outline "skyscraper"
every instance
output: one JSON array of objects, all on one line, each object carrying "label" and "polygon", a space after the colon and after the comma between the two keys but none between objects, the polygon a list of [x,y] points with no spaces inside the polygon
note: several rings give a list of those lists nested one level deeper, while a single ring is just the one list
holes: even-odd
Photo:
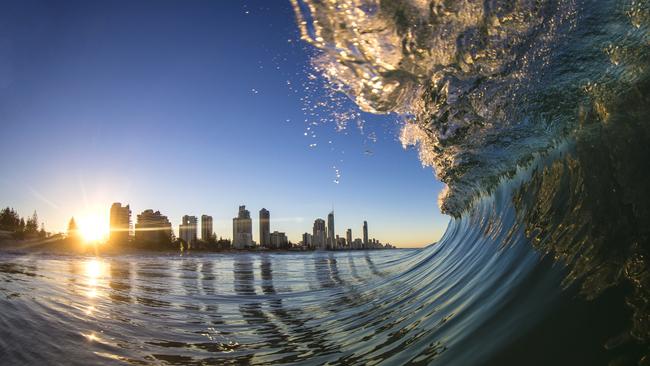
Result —
[{"label": "skyscraper", "polygon": [[110,211],[110,226],[109,241],[116,243],[124,243],[128,241],[130,235],[131,223],[131,211],[129,205],[123,206],[118,201],[112,204]]},{"label": "skyscraper", "polygon": [[233,219],[233,237],[232,244],[235,249],[243,249],[248,248],[253,246],[252,237],[252,221],[250,216],[250,212],[246,210],[245,205],[239,206],[238,216]]},{"label": "skyscraper", "polygon": [[315,249],[326,249],[326,232],[325,221],[319,218],[314,221],[313,228],[312,242]]},{"label": "skyscraper", "polygon": [[302,237],[302,245],[307,248],[313,248],[312,239],[313,238],[312,234],[305,232]]},{"label": "skyscraper", "polygon": [[363,242],[364,248],[367,248],[368,246],[368,226],[367,221],[364,221],[363,226]]},{"label": "skyscraper", "polygon": [[214,239],[213,236],[213,220],[212,216],[206,215],[205,214],[201,216],[201,239],[205,242],[210,242]]},{"label": "skyscraper", "polygon": [[171,241],[172,231],[172,227],[167,217],[162,215],[159,211],[155,211],[148,209],[137,215],[137,222],[135,226],[135,238],[138,243],[165,244]]},{"label": "skyscraper", "polygon": [[346,240],[347,246],[349,249],[353,249],[352,246],[352,232],[350,228],[349,227],[346,231]]},{"label": "skyscraper", "polygon": [[179,227],[179,236],[181,240],[185,243],[188,249],[196,248],[197,234],[197,227],[198,221],[196,216],[190,216],[186,215],[182,217],[182,222]]},{"label": "skyscraper", "polygon": [[270,212],[263,207],[259,212],[259,239],[261,247],[269,247],[270,243]]},{"label": "skyscraper", "polygon": [[336,249],[337,244],[336,241],[335,236],[334,217],[334,213],[333,211],[328,214],[327,233],[327,245],[329,249]]}]

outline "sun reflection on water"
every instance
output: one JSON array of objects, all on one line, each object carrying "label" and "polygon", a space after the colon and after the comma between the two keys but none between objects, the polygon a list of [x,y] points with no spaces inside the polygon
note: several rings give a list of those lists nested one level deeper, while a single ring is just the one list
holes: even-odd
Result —
[{"label": "sun reflection on water", "polygon": [[84,266],[85,270],[84,272],[88,289],[86,293],[88,298],[96,298],[99,294],[98,287],[99,289],[99,280],[103,278],[107,271],[107,264],[99,259],[92,259],[85,262]]},{"label": "sun reflection on water", "polygon": [[94,332],[87,334],[82,333],[82,337],[83,336],[88,340],[92,342],[94,341],[98,341],[99,338],[98,338]]}]

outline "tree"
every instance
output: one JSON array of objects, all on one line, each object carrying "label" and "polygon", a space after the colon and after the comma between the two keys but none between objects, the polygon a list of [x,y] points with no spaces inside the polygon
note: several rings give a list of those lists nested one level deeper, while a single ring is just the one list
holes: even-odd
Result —
[{"label": "tree", "polygon": [[20,221],[18,213],[12,208],[6,207],[0,213],[0,229],[10,231],[17,231]]},{"label": "tree", "polygon": [[69,222],[67,232],[68,237],[71,238],[77,239],[78,237],[78,227],[74,218],[75,217],[72,217]]},{"label": "tree", "polygon": [[36,235],[38,232],[39,226],[38,221],[38,217],[36,211],[34,211],[33,215],[27,219],[24,230],[26,235]]},{"label": "tree", "polygon": [[14,238],[22,240],[23,238],[24,240],[24,232],[26,224],[24,218],[20,218],[20,219],[16,228],[14,231],[14,235],[13,233]]},{"label": "tree", "polygon": [[47,231],[46,233],[44,223],[41,223],[41,228],[39,232],[39,238],[43,239],[47,237]]}]

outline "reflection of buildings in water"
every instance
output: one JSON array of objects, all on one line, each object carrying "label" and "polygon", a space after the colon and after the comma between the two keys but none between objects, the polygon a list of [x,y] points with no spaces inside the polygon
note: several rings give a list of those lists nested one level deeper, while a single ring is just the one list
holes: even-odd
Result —
[{"label": "reflection of buildings in water", "polygon": [[341,278],[338,266],[338,262],[335,254],[329,252],[328,257],[330,276],[341,290],[340,295],[334,298],[333,302],[334,306],[334,312],[338,311],[338,309],[343,309],[365,303],[365,301],[356,288]]},{"label": "reflection of buildings in water", "polygon": [[333,253],[330,252],[328,256],[329,268],[331,276],[335,283],[339,285],[344,285],[344,281],[340,278],[337,260]]},{"label": "reflection of buildings in water", "polygon": [[315,268],[316,258],[319,252],[311,252],[312,262],[308,261],[306,255],[305,256],[304,260],[302,260],[303,268],[302,275],[306,283],[309,290],[314,291],[318,290],[321,286],[316,275],[317,272]]},{"label": "reflection of buildings in water", "polygon": [[262,255],[260,266],[260,270],[262,282],[262,290],[264,294],[270,295],[277,294],[273,284],[273,275],[272,264],[270,259],[268,255]]},{"label": "reflection of buildings in water", "polygon": [[264,294],[268,296],[267,302],[269,305],[271,313],[286,325],[296,325],[296,319],[294,319],[284,307],[282,298],[277,293],[273,281],[273,273],[272,258],[268,255],[262,255],[260,266],[260,270],[262,282],[262,290]]},{"label": "reflection of buildings in water", "polygon": [[[313,274],[319,287],[310,286],[310,291],[326,291],[330,293],[322,295],[329,297],[329,301],[324,300],[318,303],[317,309],[311,309],[308,314],[301,310],[300,317],[304,322],[305,325],[296,328],[295,334],[299,335],[300,339],[307,340],[311,340],[307,345],[310,350],[319,354],[328,353],[335,353],[341,347],[340,343],[336,341],[338,335],[332,331],[338,329],[330,323],[323,323],[315,320],[327,317],[336,318],[335,314],[350,308],[347,304],[353,302],[352,295],[344,293],[353,290],[346,287],[345,282],[340,277],[337,260],[333,253],[317,252],[312,255],[313,265]],[[308,320],[314,325],[310,327],[305,326]],[[311,270],[306,268],[305,273],[312,273]],[[313,279],[305,278],[311,283]]]},{"label": "reflection of buildings in water", "polygon": [[204,319],[203,320],[206,324],[217,325],[224,325],[225,323],[223,318],[219,311],[219,304],[213,297],[218,294],[216,286],[217,277],[214,271],[214,261],[208,258],[207,258],[196,265],[196,287],[202,298],[190,298],[190,301],[198,304],[199,312]]},{"label": "reflection of buildings in water", "polygon": [[295,328],[298,327],[303,326],[306,322],[299,320],[303,313],[300,309],[286,309],[281,294],[278,294],[273,283],[273,257],[267,255],[263,255],[261,260],[260,267],[262,282],[262,289],[265,295],[269,297],[267,301],[271,310],[269,311],[284,324],[292,329],[292,335]]},{"label": "reflection of buildings in water", "polygon": [[324,253],[317,253],[314,257],[314,267],[317,281],[319,282],[321,288],[330,288],[338,285],[341,286],[345,285],[344,281],[340,278],[337,260],[334,254],[328,251],[326,258]]},{"label": "reflection of buildings in water", "polygon": [[183,273],[182,279],[186,293],[189,295],[185,297],[184,309],[193,310],[193,317],[199,318],[202,323],[216,325],[223,325],[224,321],[219,311],[219,304],[211,297],[216,295],[215,283],[214,264],[211,260],[201,258],[201,260],[189,261],[181,266]]},{"label": "reflection of buildings in water", "polygon": [[197,273],[198,271],[198,265],[193,258],[185,259],[185,258],[181,260],[178,272],[179,274],[179,279],[181,282],[181,286],[184,291],[186,295],[190,296],[194,295],[199,294]]},{"label": "reflection of buildings in water", "polygon": [[[288,308],[285,304],[286,303],[281,294],[277,293],[276,289],[274,285],[273,270],[274,257],[269,255],[264,255],[261,260],[260,269],[262,280],[262,288],[264,293],[269,296],[268,302],[270,309],[270,313],[282,322],[289,329],[288,333],[295,337],[309,330],[304,328],[307,321],[311,319],[311,315],[306,314],[301,307]],[[293,352],[294,347],[287,345],[287,351]],[[314,336],[310,336],[306,339],[314,339]]]},{"label": "reflection of buildings in water", "polygon": [[200,287],[204,294],[208,295],[212,295],[216,294],[216,290],[215,286],[216,280],[216,276],[214,272],[214,265],[213,261],[209,260],[205,260],[201,265],[200,274]]},{"label": "reflection of buildings in water", "polygon": [[349,266],[352,277],[358,281],[362,282],[364,280],[363,279],[359,274],[355,263],[354,256],[352,252],[348,252],[348,266]]},{"label": "reflection of buildings in water", "polygon": [[382,272],[378,270],[376,266],[372,260],[368,252],[365,252],[365,259],[368,266],[373,274],[380,277],[384,277],[385,276]]},{"label": "reflection of buildings in water", "polygon": [[[263,294],[257,294],[255,290],[255,277],[253,263],[249,255],[242,255],[235,258],[234,266],[235,292],[243,297],[239,306],[239,311],[246,322],[251,327],[250,332],[259,338],[253,343],[246,346],[253,349],[262,349],[272,347],[282,347],[283,349],[275,353],[291,355],[296,352],[296,348],[289,340],[289,335],[299,331],[299,326],[305,323],[296,321],[284,308],[282,300],[278,295],[273,282],[273,270],[272,259],[268,256],[262,256],[260,264],[260,275]],[[288,332],[276,324],[277,319],[290,327],[292,331]],[[267,303],[269,310],[268,314],[266,308]],[[266,362],[263,358],[259,362]]]},{"label": "reflection of buildings in water", "polygon": [[[194,299],[201,295],[201,291],[199,281],[199,274],[200,264],[193,258],[182,258],[178,271],[180,274],[179,278],[180,284],[184,292],[187,299]],[[183,301],[182,307],[187,310],[200,311],[200,304],[193,300],[194,301]]]},{"label": "reflection of buildings in water", "polygon": [[257,338],[245,346],[250,349],[264,349],[270,347],[285,346],[289,343],[287,335],[282,333],[275,323],[274,325],[273,319],[266,314],[262,307],[262,298],[256,294],[254,282],[254,270],[253,263],[249,255],[239,255],[235,257],[234,266],[234,285],[235,291],[238,295],[243,296],[240,300],[239,311],[242,317],[251,328],[247,332]]},{"label": "reflection of buildings in water", "polygon": [[134,279],[132,283],[135,284],[135,299],[137,303],[151,307],[170,307],[171,303],[163,299],[171,292],[169,288],[171,277],[167,263],[157,262],[144,262],[138,264]]},{"label": "reflection of buildings in water", "polygon": [[[327,259],[321,255],[321,259],[315,259],[316,276],[321,285],[321,288],[327,288],[338,287],[337,295],[332,297],[331,301],[321,304],[322,309],[332,313],[337,313],[343,309],[347,309],[353,306],[361,305],[368,301],[368,296],[359,292],[357,288],[347,281],[341,278],[341,273],[338,266],[337,256],[344,254],[336,253],[328,253]],[[357,275],[362,282],[366,281]]]},{"label": "reflection of buildings in water", "polygon": [[234,256],[233,270],[234,278],[234,290],[239,295],[255,295],[253,264],[249,254],[243,254]]},{"label": "reflection of buildings in water", "polygon": [[67,286],[68,290],[71,294],[77,295],[79,294],[78,287],[78,279],[80,271],[80,266],[78,262],[70,260],[67,264],[69,275],[67,282]]},{"label": "reflection of buildings in water", "polygon": [[246,322],[251,325],[259,326],[264,324],[268,321],[261,310],[261,305],[258,298],[255,297],[256,293],[254,285],[254,276],[253,263],[249,255],[248,254],[235,256],[233,267],[234,273],[234,289],[237,295],[247,297],[239,299],[239,311]]},{"label": "reflection of buildings in water", "polygon": [[131,282],[131,264],[128,262],[123,262],[118,260],[111,262],[110,268],[109,287],[111,290],[109,293],[109,297],[113,303],[132,303],[131,290],[132,285]]},{"label": "reflection of buildings in water", "polygon": [[315,253],[317,254],[313,257],[314,265],[315,276],[321,288],[330,288],[335,287],[335,283],[332,279],[331,275],[331,271],[328,259],[321,254],[323,253]]}]

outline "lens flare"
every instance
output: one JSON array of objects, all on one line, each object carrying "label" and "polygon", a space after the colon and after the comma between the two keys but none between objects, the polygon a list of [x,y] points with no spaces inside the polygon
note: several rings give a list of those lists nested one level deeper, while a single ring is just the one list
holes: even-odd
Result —
[{"label": "lens flare", "polygon": [[79,233],[84,242],[89,243],[93,243],[100,242],[107,239],[109,230],[108,221],[106,218],[99,214],[88,214],[80,217],[78,221]]}]

